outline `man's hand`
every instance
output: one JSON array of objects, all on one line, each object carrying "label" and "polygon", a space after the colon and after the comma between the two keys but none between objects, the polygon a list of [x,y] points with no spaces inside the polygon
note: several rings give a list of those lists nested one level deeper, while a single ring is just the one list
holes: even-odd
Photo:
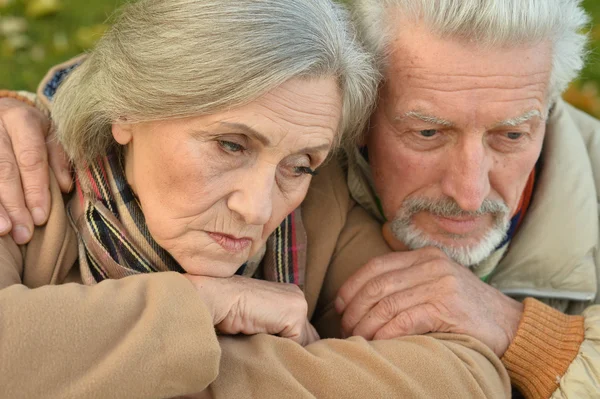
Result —
[{"label": "man's hand", "polygon": [[11,231],[16,244],[24,244],[30,240],[33,232],[33,225],[43,225],[48,218],[50,207],[49,177],[48,160],[53,169],[62,191],[69,192],[71,184],[71,176],[67,159],[62,149],[51,136],[46,144],[46,137],[49,130],[50,122],[39,110],[20,101],[10,98],[0,98],[0,236]]},{"label": "man's hand", "polygon": [[317,332],[307,319],[307,312],[308,306],[303,293],[296,285],[277,283],[237,276],[226,278],[218,278],[197,276],[184,274],[193,283],[202,299],[211,311],[214,325],[219,332],[232,335],[239,334],[248,335],[262,333],[272,334],[291,339],[302,345],[306,345],[319,339]]},{"label": "man's hand", "polygon": [[402,336],[423,334],[431,332],[449,332],[470,335],[488,345],[498,356],[502,356],[515,336],[523,310],[522,304],[508,297],[480,280],[467,268],[453,262],[441,251],[435,248],[426,248],[412,251],[391,253],[374,259],[357,271],[340,289],[335,305],[338,312],[343,313],[342,329],[345,336],[356,335],[369,339],[389,339]]}]

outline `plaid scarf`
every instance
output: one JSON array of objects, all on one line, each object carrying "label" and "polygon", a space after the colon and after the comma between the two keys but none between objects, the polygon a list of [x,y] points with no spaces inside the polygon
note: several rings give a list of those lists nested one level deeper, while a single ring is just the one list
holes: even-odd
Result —
[{"label": "plaid scarf", "polygon": [[[146,225],[144,216],[137,198],[126,180],[120,156],[111,152],[107,157],[101,158],[94,164],[77,172],[76,181],[76,194],[69,204],[68,209],[69,218],[78,235],[79,241],[79,261],[82,278],[85,284],[95,284],[107,279],[117,279],[137,274],[168,271],[186,273],[173,257],[153,240]],[[303,287],[306,256],[306,236],[299,207],[284,220],[268,239],[266,246],[258,256],[241,266],[237,274],[265,279],[270,281],[295,284]]]}]

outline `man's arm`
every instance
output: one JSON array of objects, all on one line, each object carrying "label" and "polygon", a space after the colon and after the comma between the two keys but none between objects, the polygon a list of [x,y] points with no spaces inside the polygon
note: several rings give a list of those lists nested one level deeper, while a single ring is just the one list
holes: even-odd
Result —
[{"label": "man's arm", "polygon": [[208,388],[214,398],[252,397],[273,398],[435,398],[510,398],[510,383],[503,366],[491,351],[478,341],[465,336],[439,334],[428,336],[415,336],[392,340],[368,342],[358,337],[343,340],[335,339],[322,340],[303,348],[288,340],[272,336],[260,335],[249,337],[221,338],[222,357],[218,377]]},{"label": "man's arm", "polygon": [[23,244],[29,241],[33,233],[34,224],[38,226],[43,225],[46,221],[50,210],[49,165],[54,169],[61,189],[66,192],[70,191],[71,177],[66,156],[54,138],[49,134],[50,122],[44,112],[34,106],[35,96],[28,93],[0,90],[0,236],[10,232],[17,243]]}]

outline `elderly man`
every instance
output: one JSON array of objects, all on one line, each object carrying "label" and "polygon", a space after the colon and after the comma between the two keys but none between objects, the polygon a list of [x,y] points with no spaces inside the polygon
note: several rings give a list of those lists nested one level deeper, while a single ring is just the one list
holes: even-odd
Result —
[{"label": "elderly man", "polygon": [[[372,118],[371,129],[359,145],[349,148],[348,186],[355,200],[384,224],[384,235],[397,253],[377,259],[351,277],[341,289],[336,306],[342,314],[345,334],[377,339],[436,331],[468,333],[488,344],[502,358],[514,384],[529,397],[593,397],[600,392],[600,307],[587,305],[599,302],[598,191],[600,180],[600,123],[560,101],[559,95],[583,66],[585,36],[580,33],[588,21],[577,0],[388,1],[360,0],[354,7],[366,43],[380,57],[383,76],[379,104]],[[432,246],[441,250],[420,249]]]},{"label": "elderly man", "polygon": [[[515,386],[527,397],[594,397],[600,390],[600,309],[592,304],[598,302],[599,234],[597,187],[600,183],[600,123],[560,101],[560,94],[582,67],[586,38],[580,33],[588,19],[577,0],[359,0],[352,4],[364,43],[378,55],[383,76],[379,102],[369,130],[358,142],[348,144],[347,184],[354,199],[383,224],[383,233],[395,253],[377,257],[353,274],[340,289],[335,305],[342,318],[343,334],[382,339],[433,332],[449,332],[471,335],[488,345],[503,361]],[[27,203],[37,224],[44,221],[43,171],[32,172],[25,161],[22,176]],[[29,127],[19,130],[15,121],[12,130],[36,140],[28,145],[18,145],[25,140],[14,140],[16,156],[40,154],[39,137]],[[23,203],[19,188],[10,187],[15,195],[2,197],[3,203]],[[16,214],[24,226],[32,224],[23,205]],[[52,149],[52,163],[60,169],[60,152]],[[34,207],[43,210],[37,217]]]}]

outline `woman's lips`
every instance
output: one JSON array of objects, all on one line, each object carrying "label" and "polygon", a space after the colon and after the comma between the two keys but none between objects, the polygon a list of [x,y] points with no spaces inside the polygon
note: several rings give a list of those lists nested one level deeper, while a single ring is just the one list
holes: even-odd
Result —
[{"label": "woman's lips", "polygon": [[237,237],[221,233],[211,232],[206,233],[217,243],[228,252],[239,253],[245,251],[252,243],[252,239],[247,237],[237,238]]}]

